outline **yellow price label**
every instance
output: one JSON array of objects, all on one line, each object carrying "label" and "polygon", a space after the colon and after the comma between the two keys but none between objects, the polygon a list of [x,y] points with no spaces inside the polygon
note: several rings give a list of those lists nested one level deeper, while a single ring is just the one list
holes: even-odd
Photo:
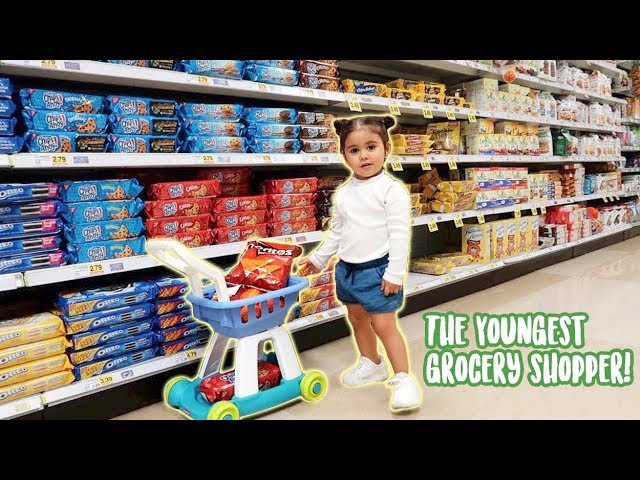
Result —
[{"label": "yellow price label", "polygon": [[609,202],[609,200],[607,196],[606,196],[604,197],[603,198],[604,202],[607,203]]},{"label": "yellow price label", "polygon": [[258,90],[265,91],[267,91],[267,85],[263,83],[258,83],[257,86]]},{"label": "yellow price label", "polygon": [[517,218],[521,218],[521,213],[520,209],[516,209],[515,211],[514,209],[514,217]]},{"label": "yellow price label", "polygon": [[446,275],[443,279],[443,283],[447,283],[454,280],[456,278],[452,275]]},{"label": "yellow price label", "polygon": [[446,111],[446,115],[447,119],[452,120],[456,120],[456,118],[455,114],[452,109],[447,109]]},{"label": "yellow price label", "polygon": [[65,165],[67,164],[67,160],[66,156],[54,156],[53,155],[52,160],[53,165]]},{"label": "yellow price label", "polygon": [[314,95],[314,90],[309,88],[307,88],[306,91],[308,95],[313,97]]},{"label": "yellow price label", "polygon": [[457,165],[455,157],[448,161],[449,168],[452,170],[457,170]]},{"label": "yellow price label", "polygon": [[542,214],[546,214],[546,206],[541,206],[540,209],[540,213]]},{"label": "yellow price label", "polygon": [[348,99],[348,104],[350,111],[362,112],[362,109],[359,100],[355,97],[353,97]]},{"label": "yellow price label", "polygon": [[192,349],[193,350],[188,350],[185,355],[186,359],[195,359],[197,356],[197,351]]},{"label": "yellow price label", "polygon": [[392,170],[395,171],[403,171],[403,167],[401,162],[399,161],[395,160],[391,162]]},{"label": "yellow price label", "polygon": [[468,121],[471,123],[476,123],[477,121],[475,112],[469,112],[468,115]]},{"label": "yellow price label", "polygon": [[437,222],[434,220],[432,220],[427,223],[427,224],[429,232],[433,232],[431,233],[438,231],[438,229]]},{"label": "yellow price label", "polygon": [[425,106],[423,109],[423,117],[428,119],[432,119],[433,118],[433,114],[431,109],[430,106]]},{"label": "yellow price label", "polygon": [[102,264],[90,264],[88,267],[90,275],[100,275],[104,273],[104,269]]},{"label": "yellow price label", "polygon": [[101,386],[105,386],[113,383],[113,376],[111,375],[104,375],[100,377],[99,378],[99,382]]},{"label": "yellow price label", "polygon": [[429,160],[428,161],[426,157],[421,161],[421,164],[422,170],[428,171],[426,170],[431,170],[432,168],[430,163]]},{"label": "yellow price label", "polygon": [[320,313],[318,314],[316,314],[316,320],[320,321],[324,319],[324,315]]},{"label": "yellow price label", "polygon": [[394,103],[389,105],[389,112],[393,115],[401,116],[401,112],[398,105]]},{"label": "yellow price label", "polygon": [[462,216],[458,214],[459,215],[454,216],[454,224],[457,228],[461,228],[463,225],[463,221]]},{"label": "yellow price label", "polygon": [[531,210],[532,215],[538,215],[538,212],[536,207],[532,207]]},{"label": "yellow price label", "polygon": [[197,79],[198,83],[203,84],[208,84],[209,81],[207,77],[205,76],[198,76]]},{"label": "yellow price label", "polygon": [[206,163],[213,163],[214,159],[212,155],[203,155],[203,162]]},{"label": "yellow price label", "polygon": [[479,224],[484,224],[485,222],[484,214],[482,213],[478,213],[477,216],[477,220]]},{"label": "yellow price label", "polygon": [[272,157],[269,155],[263,155],[262,158],[263,161],[268,163],[271,162],[272,162]]},{"label": "yellow price label", "polygon": [[56,68],[57,66],[56,61],[54,60],[42,60],[41,65],[46,68]]},{"label": "yellow price label", "polygon": [[292,241],[292,237],[288,236],[284,237],[283,238],[283,242],[291,243]]}]

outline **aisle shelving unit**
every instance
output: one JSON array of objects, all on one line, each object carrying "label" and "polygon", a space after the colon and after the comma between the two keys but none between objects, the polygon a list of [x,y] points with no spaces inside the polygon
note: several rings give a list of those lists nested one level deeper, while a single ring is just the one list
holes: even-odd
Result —
[{"label": "aisle shelving unit", "polygon": [[456,155],[393,155],[391,161],[397,161],[404,165],[422,165],[425,160],[431,164],[439,165],[444,164],[449,164],[452,162],[464,164],[494,164],[498,163],[527,164],[591,163],[599,162],[620,162],[625,160],[624,156],[612,155],[595,156],[585,155],[557,156],[515,155],[468,155],[464,154]]},{"label": "aisle shelving unit", "polygon": [[573,66],[584,69],[595,70],[599,71],[611,77],[615,77],[624,73],[621,69],[617,68],[617,66],[605,61],[599,60],[569,60],[568,63]]}]

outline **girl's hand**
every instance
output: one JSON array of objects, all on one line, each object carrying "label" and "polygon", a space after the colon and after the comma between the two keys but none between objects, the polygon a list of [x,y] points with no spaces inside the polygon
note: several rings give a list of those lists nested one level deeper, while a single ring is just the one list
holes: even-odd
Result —
[{"label": "girl's hand", "polygon": [[321,271],[308,259],[310,258],[306,257],[301,259],[297,263],[297,274],[300,276],[305,276],[318,273]]},{"label": "girl's hand", "polygon": [[387,281],[383,279],[381,285],[381,289],[386,297],[390,294],[395,294],[399,292],[402,287],[402,285],[398,285]]}]

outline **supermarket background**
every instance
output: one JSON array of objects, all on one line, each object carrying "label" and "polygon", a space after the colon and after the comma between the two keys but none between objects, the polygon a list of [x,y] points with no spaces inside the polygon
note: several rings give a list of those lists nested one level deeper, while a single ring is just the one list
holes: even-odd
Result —
[{"label": "supermarket background", "polygon": [[[0,342],[0,419],[111,418],[131,412],[126,418],[177,418],[161,403],[163,383],[177,374],[193,375],[211,331],[192,317],[183,282],[143,253],[145,238],[175,237],[223,269],[234,264],[247,239],[267,237],[313,249],[328,226],[332,194],[346,176],[331,127],[331,118],[356,112],[390,113],[398,117],[388,171],[407,184],[413,204],[412,256],[401,323],[410,342],[414,372],[420,377],[424,352],[421,313],[428,308],[475,311],[577,310],[587,311],[593,317],[587,330],[588,349],[639,346],[623,303],[633,298],[638,260],[640,174],[640,66],[631,61],[583,60],[508,61],[168,60],[103,61],[0,60]],[[264,418],[379,418],[389,418],[385,394],[369,395],[339,387],[339,372],[351,363],[354,355],[342,307],[334,298],[331,274],[312,279],[313,286],[302,292],[289,321],[304,367],[326,370],[331,393],[318,405],[295,404]],[[635,386],[624,389],[444,389],[427,389],[419,418],[519,418],[582,415],[629,417],[639,392]],[[569,405],[586,400],[586,409],[535,409],[539,404]],[[595,406],[609,402],[617,407],[601,411]]]}]

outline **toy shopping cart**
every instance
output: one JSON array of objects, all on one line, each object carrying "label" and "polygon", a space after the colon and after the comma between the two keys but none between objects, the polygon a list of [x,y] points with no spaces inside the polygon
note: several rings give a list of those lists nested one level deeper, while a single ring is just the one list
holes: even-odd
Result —
[{"label": "toy shopping cart", "polygon": [[[297,301],[297,293],[308,285],[308,281],[301,277],[291,276],[285,288],[242,300],[230,301],[225,279],[221,271],[196,256],[183,244],[169,240],[152,239],[147,241],[147,253],[187,276],[192,291],[187,297],[192,304],[195,318],[210,325],[214,332],[201,363],[197,376],[191,380],[185,377],[175,377],[165,385],[164,397],[168,405],[180,410],[192,419],[225,420],[237,419],[281,405],[300,397],[309,402],[320,400],[326,392],[327,380],[325,375],[318,371],[302,372],[289,332],[283,325],[288,311]],[[202,396],[198,388],[203,380],[218,373],[230,338],[236,338],[234,397],[230,401],[222,400],[212,404]],[[283,376],[279,385],[263,390],[258,389],[258,358],[278,365]],[[200,275],[213,280],[218,301],[206,299]],[[270,339],[276,352],[264,353],[264,343]]]}]

